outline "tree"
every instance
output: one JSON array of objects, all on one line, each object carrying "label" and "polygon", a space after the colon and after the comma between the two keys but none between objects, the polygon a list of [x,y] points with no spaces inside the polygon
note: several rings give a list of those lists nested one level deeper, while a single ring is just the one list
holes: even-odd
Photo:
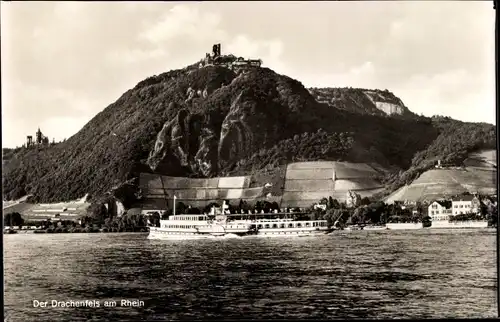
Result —
[{"label": "tree", "polygon": [[109,229],[110,227],[111,229],[111,224],[112,220],[111,218],[106,218],[104,222],[104,226]]},{"label": "tree", "polygon": [[334,208],[334,202],[332,196],[329,196],[328,199],[327,209],[331,209]]},{"label": "tree", "polygon": [[331,208],[330,210],[329,208],[323,216],[323,219],[328,221],[327,222],[328,227],[330,227],[334,226],[336,220],[338,220],[340,216],[340,210]]},{"label": "tree", "polygon": [[364,206],[365,205],[369,205],[371,203],[369,198],[367,197],[365,197],[361,199],[360,205]]},{"label": "tree", "polygon": [[352,224],[364,224],[367,220],[366,216],[368,211],[367,208],[363,207],[358,207],[354,209],[349,221]]},{"label": "tree", "polygon": [[112,193],[114,197],[122,203],[125,208],[130,208],[134,203],[138,201],[139,192],[139,188],[131,182],[126,182],[112,190]]},{"label": "tree", "polygon": [[210,213],[210,212],[213,206],[214,207],[220,207],[220,205],[219,204],[215,202],[211,202],[211,203],[204,207],[203,210],[204,213]]},{"label": "tree", "polygon": [[161,226],[160,225],[160,214],[158,212],[154,212],[149,216],[149,220],[152,226],[157,227]]},{"label": "tree", "polygon": [[422,218],[422,223],[424,228],[429,227],[431,227],[432,224],[431,217],[427,215]]},{"label": "tree", "polygon": [[279,212],[280,207],[279,209],[279,204],[275,201],[273,202],[272,202],[270,206],[271,210],[278,210]]},{"label": "tree", "polygon": [[480,204],[480,214],[486,218],[487,214],[488,216],[489,211],[489,207],[482,202]]},{"label": "tree", "polygon": [[201,210],[199,208],[193,207],[188,207],[186,211],[186,214],[201,214]]},{"label": "tree", "polygon": [[177,202],[176,207],[176,215],[178,214],[182,214],[186,213],[187,206],[182,202]]},{"label": "tree", "polygon": [[493,204],[490,204],[488,208],[487,215],[486,217],[488,221],[488,226],[497,227],[498,223],[498,217],[497,206]]},{"label": "tree", "polygon": [[100,223],[102,224],[108,216],[108,211],[104,204],[100,202],[96,203],[92,203],[87,209],[87,216],[85,216],[90,218],[91,219],[87,222],[90,223]]},{"label": "tree", "polygon": [[18,199],[26,195],[26,192],[24,188],[20,186],[16,186],[9,195],[9,199],[16,200],[14,199]]},{"label": "tree", "polygon": [[4,216],[4,226],[12,226],[10,227],[17,226],[21,226],[24,224],[24,220],[19,212],[13,212],[5,215]]}]

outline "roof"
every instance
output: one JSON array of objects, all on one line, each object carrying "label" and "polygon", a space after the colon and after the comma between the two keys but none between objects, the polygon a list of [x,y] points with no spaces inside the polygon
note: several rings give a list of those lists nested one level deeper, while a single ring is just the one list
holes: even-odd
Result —
[{"label": "roof", "polygon": [[460,195],[462,196],[457,196],[452,198],[452,201],[471,201],[476,197],[473,195]]},{"label": "roof", "polygon": [[127,209],[126,214],[130,216],[133,215],[140,215],[142,211],[142,209],[140,208],[132,208],[128,210]]},{"label": "roof", "polygon": [[431,203],[437,202],[435,203],[437,203],[443,207],[447,209],[453,208],[452,207],[452,202],[448,200],[436,200]]}]

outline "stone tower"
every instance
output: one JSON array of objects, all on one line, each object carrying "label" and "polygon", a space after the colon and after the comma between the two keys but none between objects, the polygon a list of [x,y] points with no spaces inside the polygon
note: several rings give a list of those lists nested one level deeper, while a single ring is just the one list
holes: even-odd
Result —
[{"label": "stone tower", "polygon": [[43,135],[39,127],[36,133],[36,143],[37,145],[41,145],[43,142]]},{"label": "stone tower", "polygon": [[31,147],[33,144],[33,137],[31,136],[27,136],[27,142],[26,146],[29,147]]}]

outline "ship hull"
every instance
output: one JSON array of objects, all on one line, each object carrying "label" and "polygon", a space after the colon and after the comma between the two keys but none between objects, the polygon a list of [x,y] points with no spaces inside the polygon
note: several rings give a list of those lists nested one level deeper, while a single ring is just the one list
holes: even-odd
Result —
[{"label": "ship hull", "polygon": [[232,236],[237,237],[241,237],[255,235],[256,233],[251,231],[243,232],[208,232],[204,233],[188,231],[173,231],[155,227],[151,227],[147,239],[172,239],[176,240],[183,239],[199,239],[218,238]]},{"label": "ship hull", "polygon": [[281,229],[262,229],[257,231],[235,232],[228,231],[224,232],[206,232],[208,233],[191,232],[173,231],[155,227],[150,227],[150,231],[147,239],[172,239],[176,240],[183,239],[207,239],[231,237],[252,237],[250,236],[259,237],[302,237],[319,236],[327,234],[332,231],[328,229],[312,230],[303,230]]}]

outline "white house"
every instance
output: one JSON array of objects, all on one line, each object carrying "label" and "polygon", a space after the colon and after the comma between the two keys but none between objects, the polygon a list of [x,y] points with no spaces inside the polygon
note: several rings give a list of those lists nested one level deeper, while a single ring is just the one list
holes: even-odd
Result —
[{"label": "white house", "polygon": [[314,209],[321,209],[326,211],[327,205],[325,204],[318,204],[320,203],[314,205]]},{"label": "white house", "polygon": [[431,218],[432,221],[443,220],[447,220],[450,218],[448,217],[452,215],[452,203],[449,201],[444,201],[438,200],[440,201],[435,201],[431,203],[428,207],[428,214]]},{"label": "white house", "polygon": [[452,199],[452,214],[455,215],[470,213],[479,213],[480,209],[480,203],[479,199],[475,196],[471,195],[463,195],[453,198]]}]

